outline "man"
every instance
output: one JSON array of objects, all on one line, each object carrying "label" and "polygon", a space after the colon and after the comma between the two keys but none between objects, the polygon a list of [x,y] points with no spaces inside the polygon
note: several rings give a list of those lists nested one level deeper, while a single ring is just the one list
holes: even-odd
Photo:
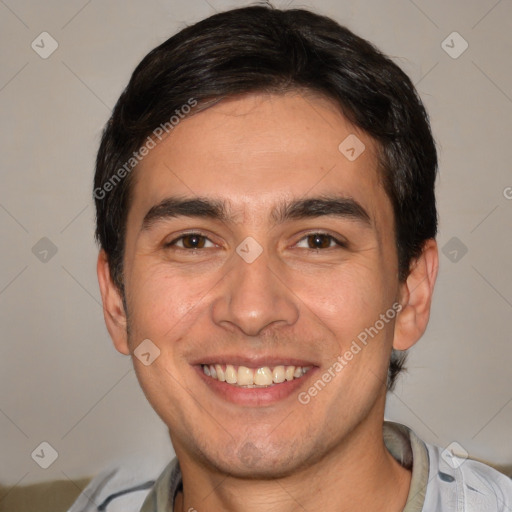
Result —
[{"label": "man", "polygon": [[[147,55],[134,72],[105,129],[97,161],[94,189],[97,210],[98,274],[107,327],[117,350],[130,356],[148,401],[166,424],[177,456],[154,483],[122,490],[121,480],[108,483],[109,498],[79,510],[104,510],[115,497],[146,488],[142,512],[167,511],[387,511],[391,512],[512,510],[512,482],[482,463],[441,456],[441,449],[426,444],[405,426],[384,422],[385,399],[403,365],[403,355],[421,336],[427,326],[438,263],[434,185],[437,167],[436,151],[425,109],[405,73],[371,45],[329,19],[306,11],[252,7],[220,13],[180,32]],[[90,493],[107,481],[92,482]]]}]

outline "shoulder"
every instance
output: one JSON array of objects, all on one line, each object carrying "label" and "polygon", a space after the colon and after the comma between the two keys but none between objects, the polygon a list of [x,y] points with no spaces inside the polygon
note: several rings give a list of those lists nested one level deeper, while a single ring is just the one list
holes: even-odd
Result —
[{"label": "shoulder", "polygon": [[140,458],[136,457],[116,462],[95,476],[67,512],[90,512],[107,511],[139,512],[146,498],[153,488],[157,479],[165,467],[169,464],[169,459],[164,462],[148,458]]},{"label": "shoulder", "polygon": [[432,510],[475,512],[504,512],[512,510],[512,480],[508,477],[487,465],[470,459],[454,455],[450,452],[439,447],[425,443],[429,454],[430,475],[425,500],[425,512]]}]

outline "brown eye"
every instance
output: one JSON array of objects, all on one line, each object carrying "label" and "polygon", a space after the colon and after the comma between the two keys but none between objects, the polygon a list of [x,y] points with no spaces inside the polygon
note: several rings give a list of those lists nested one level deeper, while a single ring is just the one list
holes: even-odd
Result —
[{"label": "brown eye", "polygon": [[328,235],[319,233],[314,233],[316,234],[311,234],[307,236],[307,241],[309,249],[325,249],[330,247],[334,237]]},{"label": "brown eye", "polygon": [[196,233],[191,233],[182,235],[166,245],[166,247],[177,247],[181,249],[200,249],[207,248],[216,246],[206,236]]},{"label": "brown eye", "polygon": [[199,249],[205,246],[206,237],[200,235],[192,234],[182,236],[182,243],[185,249]]},{"label": "brown eye", "polygon": [[348,247],[348,243],[343,238],[339,239],[334,236],[327,233],[319,232],[314,232],[309,234],[304,235],[302,239],[299,240],[295,247],[303,249],[320,251],[318,250],[335,249],[345,249]]}]

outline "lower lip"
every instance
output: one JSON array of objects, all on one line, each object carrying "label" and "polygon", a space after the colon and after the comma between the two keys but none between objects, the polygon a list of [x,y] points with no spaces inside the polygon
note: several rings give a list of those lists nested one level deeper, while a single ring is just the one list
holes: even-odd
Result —
[{"label": "lower lip", "polygon": [[198,374],[213,392],[225,400],[238,405],[258,407],[270,405],[285,399],[298,392],[300,388],[304,387],[317,368],[313,367],[305,374],[302,377],[267,387],[253,388],[245,388],[219,381],[210,377],[205,374],[201,365],[195,367]]}]

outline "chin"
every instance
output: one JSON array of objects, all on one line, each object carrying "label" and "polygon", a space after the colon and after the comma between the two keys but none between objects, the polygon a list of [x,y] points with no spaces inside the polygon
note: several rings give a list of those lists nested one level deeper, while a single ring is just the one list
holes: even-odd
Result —
[{"label": "chin", "polygon": [[311,454],[303,452],[305,446],[301,447],[297,441],[283,441],[277,446],[267,440],[263,439],[256,444],[248,440],[236,446],[232,442],[224,451],[213,454],[202,452],[201,457],[204,463],[216,471],[230,477],[240,479],[271,480],[288,476],[297,472],[302,466],[311,463]]}]

